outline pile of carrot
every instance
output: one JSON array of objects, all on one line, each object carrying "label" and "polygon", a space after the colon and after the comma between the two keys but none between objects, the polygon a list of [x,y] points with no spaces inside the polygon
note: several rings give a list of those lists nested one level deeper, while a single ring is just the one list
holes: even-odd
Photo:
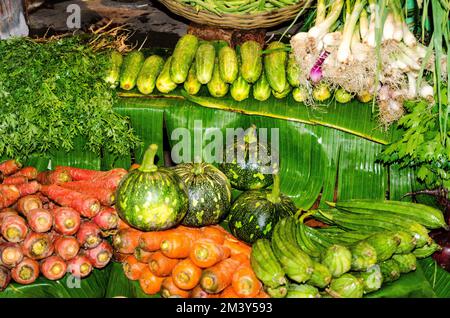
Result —
[{"label": "pile of carrot", "polygon": [[93,268],[104,268],[113,257],[113,248],[106,238],[117,232],[119,217],[113,206],[115,190],[123,176],[128,172],[124,169],[115,169],[108,171],[99,171],[63,166],[59,166],[52,170],[40,172],[34,167],[24,167],[17,160],[8,160],[0,163],[0,290],[6,289],[11,280],[21,284],[32,284],[41,274],[51,280],[61,279],[66,273],[82,278],[90,274]]},{"label": "pile of carrot", "polygon": [[142,232],[129,227],[125,223],[119,222],[119,232],[113,237],[113,243],[115,259],[122,262],[125,275],[131,280],[137,280],[144,293],[151,295],[159,293],[162,297],[169,298],[177,297],[186,298],[264,298],[269,297],[264,291],[261,283],[257,278],[252,269],[250,263],[251,247],[238,240],[219,226],[215,225],[201,228],[192,228],[181,226],[165,231],[151,232]]}]

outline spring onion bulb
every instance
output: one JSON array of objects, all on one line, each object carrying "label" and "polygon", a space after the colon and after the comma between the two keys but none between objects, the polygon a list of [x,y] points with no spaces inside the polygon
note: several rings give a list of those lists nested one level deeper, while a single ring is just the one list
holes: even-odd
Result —
[{"label": "spring onion bulb", "polygon": [[324,62],[329,55],[329,52],[325,51],[322,51],[318,59],[312,68],[309,75],[311,80],[313,83],[317,83],[322,79],[323,75],[322,66]]}]

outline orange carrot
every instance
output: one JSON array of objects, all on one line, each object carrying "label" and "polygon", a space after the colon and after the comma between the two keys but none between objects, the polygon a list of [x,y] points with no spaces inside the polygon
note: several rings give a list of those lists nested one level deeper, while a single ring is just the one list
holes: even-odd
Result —
[{"label": "orange carrot", "polygon": [[129,255],[123,262],[123,264],[122,264],[124,272],[126,276],[129,280],[138,280],[146,267],[147,267],[147,264],[139,262],[133,255]]},{"label": "orange carrot", "polygon": [[232,287],[233,286],[229,286],[223,290],[219,295],[220,298],[239,298],[239,297],[236,293]]},{"label": "orange carrot", "polygon": [[17,205],[17,210],[26,216],[28,212],[34,209],[42,208],[43,204],[41,198],[37,195],[29,195],[23,197],[18,200]]},{"label": "orange carrot", "polygon": [[230,235],[231,236],[227,236],[225,240],[223,245],[227,247],[231,250],[231,255],[235,255],[240,254],[250,255],[251,251],[251,247],[235,238]]},{"label": "orange carrot", "polygon": [[265,292],[263,288],[262,287],[258,295],[255,296],[255,298],[271,298],[270,295],[269,295]]},{"label": "orange carrot", "polygon": [[230,249],[214,242],[208,239],[201,239],[194,243],[190,252],[190,258],[194,264],[201,268],[208,268],[229,257],[230,253]]},{"label": "orange carrot", "polygon": [[8,176],[14,173],[15,173],[20,170],[22,166],[21,162],[20,164],[17,160],[6,160],[8,161],[1,162],[0,165],[0,171],[4,176]]},{"label": "orange carrot", "polygon": [[225,234],[220,226],[209,226],[201,228],[201,234],[202,236],[222,245],[224,242],[225,238]]},{"label": "orange carrot", "polygon": [[149,267],[152,272],[157,276],[163,277],[168,276],[172,273],[173,268],[178,264],[179,260],[166,257],[166,256],[159,251],[157,251],[150,257],[149,262]]},{"label": "orange carrot", "polygon": [[202,271],[199,267],[194,264],[190,259],[186,259],[181,261],[173,268],[172,275],[173,280],[176,286],[184,290],[188,290],[192,289],[199,283]]},{"label": "orange carrot", "polygon": [[99,171],[86,169],[82,169],[73,167],[58,166],[55,171],[62,170],[67,170],[73,181],[90,181],[96,183],[99,187],[115,190],[122,178],[128,173],[126,169],[120,168],[113,169],[109,171]]},{"label": "orange carrot", "polygon": [[144,293],[148,294],[149,295],[153,295],[157,293],[161,290],[161,286],[163,282],[164,278],[156,276],[150,271],[148,267],[145,267],[142,272],[141,276],[139,279],[139,283]]},{"label": "orange carrot", "polygon": [[161,296],[165,298],[190,298],[190,291],[183,290],[177,287],[174,282],[172,277],[170,276],[165,278],[164,279],[161,286]]},{"label": "orange carrot", "polygon": [[129,225],[121,219],[119,217],[117,228],[120,230],[122,230],[130,228],[130,225]]},{"label": "orange carrot", "polygon": [[25,176],[8,176],[10,177],[5,177],[3,180],[3,184],[16,185],[17,185],[29,182],[28,181],[28,177],[27,179]]},{"label": "orange carrot", "polygon": [[200,285],[197,285],[191,292],[191,298],[217,298],[218,296],[218,294],[211,294],[206,292],[202,289]]},{"label": "orange carrot", "polygon": [[36,168],[34,167],[28,166],[23,168],[11,176],[23,176],[27,178],[29,180],[34,180],[37,178],[38,172]]},{"label": "orange carrot", "polygon": [[234,290],[239,297],[252,298],[259,294],[262,287],[261,283],[256,276],[249,264],[244,264],[239,267],[233,275],[232,282],[232,286]]},{"label": "orange carrot", "polygon": [[38,192],[41,190],[41,185],[36,181],[33,181],[25,183],[16,185],[16,186],[19,191],[21,197],[37,193]]},{"label": "orange carrot", "polygon": [[68,182],[61,184],[62,187],[68,189],[82,193],[83,193],[97,199],[102,205],[109,206],[113,205],[115,198],[114,190],[112,189],[103,188],[102,186],[90,181],[74,181],[72,182]]},{"label": "orange carrot", "polygon": [[201,277],[200,284],[203,289],[207,292],[212,293],[219,293],[231,284],[233,275],[236,270],[240,265],[239,261],[232,258],[228,258],[209,268],[204,270]]},{"label": "orange carrot", "polygon": [[161,241],[170,233],[170,229],[169,231],[162,231],[146,232],[141,235],[139,242],[139,247],[146,251],[151,252],[156,251],[160,249]]},{"label": "orange carrot", "polygon": [[134,255],[138,261],[142,262],[143,263],[147,263],[149,262],[151,257],[153,254],[153,252],[149,252],[145,251],[139,247],[137,247],[134,252]]},{"label": "orange carrot", "polygon": [[134,253],[135,248],[139,246],[138,245],[139,239],[142,233],[140,231],[130,228],[121,230],[114,236],[113,240],[113,244],[114,248],[117,252],[126,254],[130,254]]},{"label": "orange carrot", "polygon": [[9,207],[17,201],[21,196],[21,194],[18,188],[14,185],[5,185],[1,184],[0,187],[0,209],[3,209]]},{"label": "orange carrot", "polygon": [[163,254],[171,258],[185,258],[189,256],[190,251],[192,243],[191,239],[185,235],[180,233],[174,232],[167,235],[161,242],[160,248]]},{"label": "orange carrot", "polygon": [[37,175],[36,179],[40,184],[45,185],[52,185],[50,184],[60,185],[64,183],[72,181],[72,179],[69,174],[66,170],[59,170],[57,171],[45,171],[41,172]]}]

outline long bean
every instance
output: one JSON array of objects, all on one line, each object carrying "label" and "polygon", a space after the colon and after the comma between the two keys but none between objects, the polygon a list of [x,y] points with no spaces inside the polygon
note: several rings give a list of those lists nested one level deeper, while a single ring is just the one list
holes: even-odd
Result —
[{"label": "long bean", "polygon": [[254,13],[267,12],[293,5],[300,0],[178,0],[179,2],[193,6],[196,10],[203,9],[211,12],[218,15],[227,14],[237,14]]}]

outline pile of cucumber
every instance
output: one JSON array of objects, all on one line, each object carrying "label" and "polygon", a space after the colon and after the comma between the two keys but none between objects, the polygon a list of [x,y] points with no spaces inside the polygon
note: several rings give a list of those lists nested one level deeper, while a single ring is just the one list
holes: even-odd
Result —
[{"label": "pile of cucumber", "polygon": [[[251,264],[258,278],[264,283],[266,291],[273,297],[312,298],[326,297],[349,298],[361,298],[366,294],[380,289],[383,283],[388,283],[396,280],[403,274],[415,270],[417,258],[426,258],[441,248],[428,235],[429,229],[448,228],[441,211],[425,205],[396,201],[352,200],[330,203],[332,209],[312,211],[303,215],[299,220],[293,217],[284,218],[275,226],[271,240],[260,239],[252,247]],[[331,225],[323,228],[311,228],[303,223],[304,217],[311,216]]]},{"label": "pile of cucumber", "polygon": [[143,94],[151,94],[155,88],[161,93],[169,93],[182,84],[187,93],[195,96],[205,84],[212,97],[223,97],[229,93],[234,100],[239,101],[245,100],[252,94],[256,100],[265,101],[272,95],[278,98],[285,98],[291,93],[295,101],[302,102],[307,98],[307,93],[300,86],[300,70],[293,56],[289,56],[288,52],[289,48],[285,44],[278,42],[269,43],[264,53],[260,44],[254,41],[248,41],[234,49],[229,46],[227,42],[221,40],[213,41],[200,40],[194,35],[186,34],[178,42],[171,56],[165,60],[156,54],[146,58],[141,51],[132,51],[124,57],[119,52],[113,52],[111,57],[112,63],[105,80],[114,88],[119,87],[124,90],[131,90],[136,87]]}]

